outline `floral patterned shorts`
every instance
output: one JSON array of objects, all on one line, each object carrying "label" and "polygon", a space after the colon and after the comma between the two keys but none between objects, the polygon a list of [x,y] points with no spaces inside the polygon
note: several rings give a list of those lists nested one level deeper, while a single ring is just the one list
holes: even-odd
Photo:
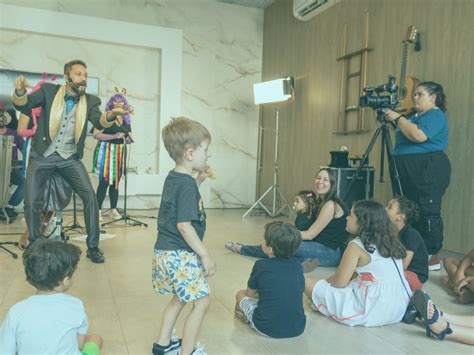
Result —
[{"label": "floral patterned shorts", "polygon": [[204,297],[210,293],[209,285],[205,276],[205,271],[200,259],[196,253],[183,250],[154,250],[152,265],[152,281],[154,290],[161,294],[175,294],[182,303],[186,303]]}]

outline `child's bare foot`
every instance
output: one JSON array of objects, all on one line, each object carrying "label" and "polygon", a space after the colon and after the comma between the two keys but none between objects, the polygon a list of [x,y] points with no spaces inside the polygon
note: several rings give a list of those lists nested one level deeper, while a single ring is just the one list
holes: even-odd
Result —
[{"label": "child's bare foot", "polygon": [[452,287],[451,282],[449,276],[445,276],[443,279],[443,284],[448,287]]},{"label": "child's bare foot", "polygon": [[241,321],[246,324],[250,323],[249,321],[243,312],[239,309],[240,310],[235,309],[235,314],[236,318],[237,318]]}]

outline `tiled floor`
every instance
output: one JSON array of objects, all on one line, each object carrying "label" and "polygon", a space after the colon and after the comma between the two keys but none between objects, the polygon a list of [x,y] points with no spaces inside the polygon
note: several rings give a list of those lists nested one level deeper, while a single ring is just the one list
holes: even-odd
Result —
[{"label": "tiled floor", "polygon": [[[199,339],[209,354],[275,354],[380,353],[415,353],[474,354],[474,347],[445,341],[441,342],[425,337],[422,326],[400,324],[377,328],[347,327],[306,308],[307,322],[305,333],[297,338],[282,340],[263,338],[233,317],[234,295],[237,290],[245,287],[250,271],[255,260],[233,254],[223,247],[224,241],[239,241],[243,243],[260,243],[264,224],[271,220],[263,217],[252,217],[242,220],[243,210],[208,210],[208,226],[205,242],[217,264],[217,273],[210,281],[212,292],[212,304],[203,326]],[[151,256],[156,234],[156,220],[143,219],[150,227],[107,228],[107,232],[118,236],[100,243],[106,255],[106,263],[102,265],[92,264],[85,256],[85,242],[72,241],[84,250],[75,279],[75,283],[70,293],[82,299],[90,319],[91,331],[102,335],[104,339],[103,354],[151,354],[151,345],[157,334],[161,313],[169,298],[154,293],[150,283]],[[12,305],[35,291],[25,280],[21,259],[15,260],[0,250],[0,320]],[[443,271],[433,273],[425,288],[443,310],[457,314],[474,315],[474,306],[462,306],[442,286]],[[19,220],[10,225],[0,224],[0,233],[14,233],[22,231],[24,224]],[[334,272],[334,268],[318,268],[309,275],[316,277],[325,277]],[[157,211],[131,211],[135,215],[155,215]],[[0,235],[0,241],[15,240],[19,237]],[[182,328],[183,318],[177,325],[178,335]]]}]

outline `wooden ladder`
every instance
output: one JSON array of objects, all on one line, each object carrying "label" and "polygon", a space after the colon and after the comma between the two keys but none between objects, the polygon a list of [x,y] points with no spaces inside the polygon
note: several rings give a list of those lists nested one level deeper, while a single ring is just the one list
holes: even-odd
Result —
[{"label": "wooden ladder", "polygon": [[[345,24],[344,29],[342,49],[342,55],[336,59],[341,62],[341,75],[339,108],[337,122],[337,126],[335,134],[341,134],[345,135],[352,134],[356,134],[369,131],[363,128],[363,118],[364,108],[360,107],[358,101],[356,105],[349,105],[350,91],[351,84],[349,86],[350,80],[358,80],[357,86],[358,90],[357,95],[357,99],[363,94],[363,90],[366,85],[367,67],[368,52],[374,50],[368,47],[368,11],[365,16],[364,43],[364,47],[351,53],[346,53],[347,23]],[[349,129],[349,113],[357,110],[357,120],[355,129]],[[350,72],[352,65],[358,59],[359,65],[355,65],[356,71]]]}]

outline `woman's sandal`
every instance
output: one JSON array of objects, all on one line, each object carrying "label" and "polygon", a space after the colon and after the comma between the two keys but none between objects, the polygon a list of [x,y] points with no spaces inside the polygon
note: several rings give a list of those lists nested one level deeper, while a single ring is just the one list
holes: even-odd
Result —
[{"label": "woman's sandal", "polygon": [[235,242],[226,242],[225,244],[225,248],[235,253],[239,253],[239,252],[236,247],[239,246],[240,246],[241,248],[242,244]]},{"label": "woman's sandal", "polygon": [[[446,327],[441,333],[436,333],[431,330],[430,326],[438,322],[439,317],[443,315],[443,313],[437,309],[436,305],[432,302],[428,294],[427,294],[421,290],[416,290],[413,297],[415,307],[422,317],[424,321],[427,336],[430,337],[434,336],[439,340],[444,340],[445,336],[453,333],[449,323],[448,321]],[[429,305],[430,301],[433,305],[434,309],[434,313],[431,319],[428,319]]]}]

